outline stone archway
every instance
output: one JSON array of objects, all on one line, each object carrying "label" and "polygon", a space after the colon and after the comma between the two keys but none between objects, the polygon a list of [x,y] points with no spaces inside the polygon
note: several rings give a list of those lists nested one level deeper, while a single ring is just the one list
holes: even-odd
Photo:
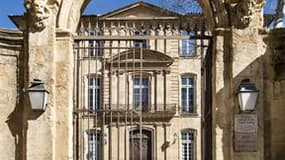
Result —
[{"label": "stone archway", "polygon": [[[27,128],[25,149],[26,151],[26,159],[48,159],[52,160],[63,159],[73,159],[72,144],[72,121],[73,101],[72,97],[73,91],[73,53],[72,47],[73,43],[73,39],[72,35],[75,31],[84,7],[88,4],[89,0],[26,0],[28,12],[28,16],[26,20],[29,24],[25,33],[26,57],[25,61],[27,66],[25,83],[27,88],[30,81],[35,78],[45,81],[50,92],[50,96],[47,109],[44,113],[37,113],[30,111],[29,107],[28,96],[25,97],[24,122]],[[221,0],[217,1],[199,0],[209,21],[213,26],[215,34],[213,39],[214,47],[213,67],[212,71],[214,76],[212,80],[213,85],[213,109],[216,111],[212,114],[213,118],[213,158],[219,160],[230,159],[236,156],[232,151],[232,120],[234,112],[234,106],[233,91],[239,78],[239,71],[246,71],[246,66],[254,62],[256,57],[260,57],[263,51],[263,47],[252,48],[251,52],[256,56],[246,60],[247,47],[244,48],[245,43],[239,43],[241,39],[251,44],[260,43],[261,37],[257,30],[260,25],[260,10],[255,12],[254,23],[250,23],[250,27],[246,26],[244,30],[239,30],[230,27],[234,18],[239,5],[226,2]],[[43,12],[42,17],[34,18],[33,11],[37,8],[32,5],[39,3],[48,9]],[[246,74],[241,76],[258,77],[262,75],[258,72],[255,74]],[[259,157],[262,153],[262,148],[260,148],[256,156]],[[257,82],[261,87],[263,83],[257,80]],[[240,64],[245,59],[246,63],[242,64],[243,69]],[[230,108],[225,105],[230,103]],[[38,22],[36,20],[44,20]],[[262,0],[257,0],[258,3]]]}]

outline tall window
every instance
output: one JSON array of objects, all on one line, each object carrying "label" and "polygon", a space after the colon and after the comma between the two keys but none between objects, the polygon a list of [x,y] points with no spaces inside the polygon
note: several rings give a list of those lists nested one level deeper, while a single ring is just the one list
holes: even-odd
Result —
[{"label": "tall window", "polygon": [[[134,47],[139,48],[139,47],[146,48],[147,48],[147,40],[134,40],[133,43],[134,43]],[[143,36],[147,35],[146,31],[140,31],[142,32],[137,31],[133,34],[135,34],[135,36]]]},{"label": "tall window", "polygon": [[139,77],[141,76],[135,76],[133,80],[133,103],[135,107],[135,108],[140,109],[140,103],[142,106],[142,110],[146,112],[149,104],[149,78],[145,76]]},{"label": "tall window", "polygon": [[93,112],[100,108],[101,94],[101,78],[97,76],[90,76],[88,79],[88,101],[89,111],[92,112]]},{"label": "tall window", "polygon": [[[93,57],[102,56],[103,54],[104,41],[100,40],[89,40],[88,45],[88,56]],[[94,32],[90,32],[89,35],[89,36],[93,36],[102,35],[98,32],[99,33]]]},{"label": "tall window", "polygon": [[194,101],[195,95],[195,78],[192,76],[185,75],[187,76],[181,76],[181,98],[182,112],[186,112],[193,113],[194,111],[194,107],[195,99]]},{"label": "tall window", "polygon": [[94,131],[92,131],[88,133],[88,148],[87,159],[90,160],[98,160],[100,159],[101,149],[100,145],[101,141],[100,140],[101,138],[99,133]]},{"label": "tall window", "polygon": [[[140,158],[140,151],[142,154],[142,160],[151,160],[152,158],[152,132],[147,130],[142,130],[142,134],[140,134],[140,130],[132,130],[131,132],[130,130],[130,135],[129,142],[130,146],[129,155],[129,160],[139,160]],[[142,143],[142,145],[139,144]],[[140,141],[141,140],[143,141]]]},{"label": "tall window", "polygon": [[[194,56],[196,51],[195,50],[196,47],[194,46],[196,46],[195,39],[190,39],[190,38],[188,39],[183,39],[181,40],[180,51],[181,56]],[[189,32],[189,33],[186,31],[181,31],[181,36],[190,36],[194,35],[193,32]]]},{"label": "tall window", "polygon": [[182,147],[181,152],[182,152],[181,155],[181,160],[194,160],[195,142],[194,136],[194,131],[192,130],[186,130],[181,133],[181,149]]}]

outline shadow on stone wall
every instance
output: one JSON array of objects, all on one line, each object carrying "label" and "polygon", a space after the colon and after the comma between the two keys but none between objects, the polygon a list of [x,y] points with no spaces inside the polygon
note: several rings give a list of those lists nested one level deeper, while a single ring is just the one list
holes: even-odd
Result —
[{"label": "shadow on stone wall", "polygon": [[24,154],[25,152],[23,151],[26,140],[25,134],[27,130],[24,126],[24,106],[22,101],[21,101],[23,94],[22,90],[23,86],[23,80],[24,76],[23,73],[24,73],[21,67],[21,62],[22,64],[21,58],[22,54],[20,50],[18,55],[12,56],[17,59],[16,74],[16,78],[17,92],[15,100],[16,100],[16,106],[15,106],[13,111],[8,115],[6,122],[10,130],[11,134],[14,138],[15,150],[15,160],[23,160]]},{"label": "shadow on stone wall", "polygon": [[[268,45],[263,55],[257,58],[236,75],[232,75],[233,69],[233,58],[232,52],[228,49],[224,48],[224,53],[230,53],[228,54],[224,54],[223,60],[224,58],[223,67],[224,87],[222,88],[213,96],[216,103],[212,109],[213,114],[217,123],[213,123],[213,137],[222,143],[222,147],[216,144],[212,144],[218,148],[221,147],[222,152],[217,152],[213,154],[221,153],[225,160],[236,159],[255,159],[261,155],[264,160],[285,160],[285,127],[282,125],[285,124],[285,110],[284,106],[285,102],[285,79],[281,80],[280,76],[284,75],[285,69],[278,69],[278,73],[276,73],[276,66],[274,66],[275,57],[272,48]],[[252,112],[258,114],[258,129],[257,150],[260,152],[252,152],[240,153],[234,151],[234,115],[240,113],[238,104],[237,93],[239,84],[244,79],[249,79],[256,84],[256,86],[260,92],[258,98],[256,111]],[[284,39],[279,41],[285,43],[285,31],[284,33]],[[265,42],[269,40],[266,38]],[[281,70],[282,74],[279,73]]]}]

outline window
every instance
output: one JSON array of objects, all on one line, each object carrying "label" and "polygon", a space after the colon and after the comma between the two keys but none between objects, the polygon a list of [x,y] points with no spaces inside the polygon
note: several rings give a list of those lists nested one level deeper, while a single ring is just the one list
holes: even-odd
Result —
[{"label": "window", "polygon": [[181,98],[182,112],[186,112],[193,113],[194,111],[194,105],[195,99],[194,101],[195,93],[195,78],[192,76],[182,76],[181,79]]},{"label": "window", "polygon": [[[134,43],[134,47],[139,48],[139,47],[146,48],[147,48],[147,40],[134,40],[133,43]],[[147,35],[146,31],[140,32],[137,31],[133,34],[136,36],[143,36]]]},{"label": "window", "polygon": [[[130,156],[129,160],[139,160],[140,158],[140,151],[142,151],[142,160],[151,160],[152,158],[152,132],[147,130],[142,129],[142,134],[140,134],[140,130],[134,130],[130,131],[130,136],[129,141],[130,147],[129,154]],[[140,147],[140,143],[142,142],[142,144]],[[141,142],[139,141],[142,140]]]},{"label": "window", "polygon": [[[88,43],[88,56],[93,57],[102,56],[103,54],[104,48],[103,50],[104,45],[104,41],[98,40],[89,40]],[[99,31],[98,33],[94,32],[90,32],[89,35],[89,36],[93,36],[100,35]]]},{"label": "window", "polygon": [[90,76],[88,79],[88,101],[89,111],[92,112],[97,111],[95,110],[99,109],[100,105],[101,95],[101,78],[97,76]]},{"label": "window", "polygon": [[[195,47],[196,49],[195,45],[196,47],[195,39],[182,39],[181,42],[180,48],[180,52],[181,56],[194,56],[195,54]],[[189,32],[189,33],[186,31],[182,31],[181,34],[181,36],[192,36],[194,35],[193,32]]]},{"label": "window", "polygon": [[140,76],[135,76],[133,80],[133,103],[135,107],[139,109],[141,103],[142,107],[143,112],[144,111],[147,111],[149,102],[149,78],[145,76],[142,76],[140,79]]},{"label": "window", "polygon": [[186,130],[181,133],[181,160],[194,160],[194,152],[195,146],[194,131],[192,130]]},{"label": "window", "polygon": [[99,133],[94,131],[90,131],[88,134],[88,148],[87,159],[90,160],[98,160],[100,159],[101,149],[101,143],[100,145],[101,141],[100,140],[101,138]]}]

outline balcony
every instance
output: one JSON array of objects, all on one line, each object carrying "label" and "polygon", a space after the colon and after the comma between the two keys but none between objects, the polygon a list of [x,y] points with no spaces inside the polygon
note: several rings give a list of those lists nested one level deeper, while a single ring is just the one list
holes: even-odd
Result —
[{"label": "balcony", "polygon": [[158,105],[136,106],[125,104],[114,104],[110,105],[108,104],[103,107],[105,108],[95,110],[85,109],[77,110],[77,112],[79,112],[88,117],[96,116],[105,115],[107,119],[110,118],[116,119],[119,118],[123,119],[125,118],[129,119],[132,118],[135,120],[141,116],[144,118],[170,118],[179,114],[180,110],[178,105],[176,104],[170,104],[162,105],[164,104]]}]

